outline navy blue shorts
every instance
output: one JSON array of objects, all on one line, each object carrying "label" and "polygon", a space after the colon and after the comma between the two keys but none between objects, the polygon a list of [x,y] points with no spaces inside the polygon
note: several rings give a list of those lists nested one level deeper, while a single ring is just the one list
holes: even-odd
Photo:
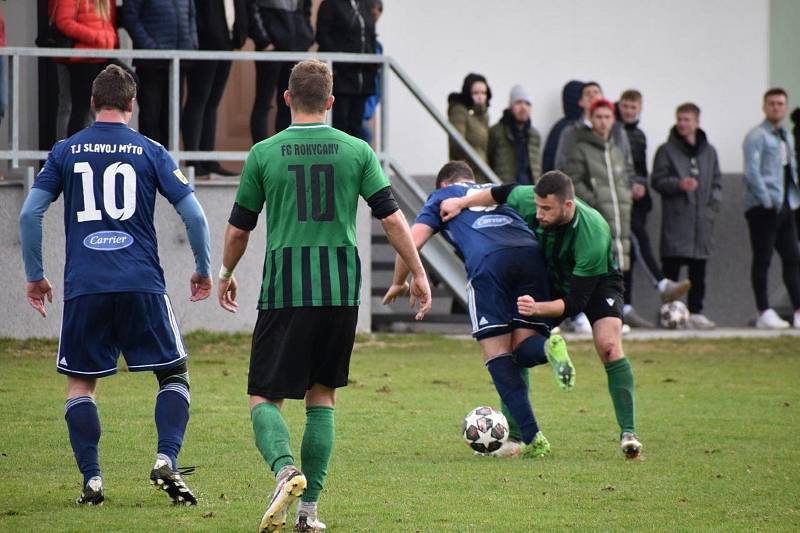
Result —
[{"label": "navy blue shorts", "polygon": [[498,250],[485,257],[467,285],[468,308],[472,325],[472,336],[478,340],[501,335],[518,328],[536,329],[542,335],[549,335],[552,320],[548,318],[523,316],[518,313],[517,300],[520,295],[531,295],[536,301],[550,301],[549,283],[543,257],[538,246],[528,246]]},{"label": "navy blue shorts", "polygon": [[102,377],[116,373],[118,357],[122,351],[129,370],[134,371],[150,371],[167,369],[184,361],[187,355],[169,299],[166,294],[139,293],[130,292],[83,295],[64,302],[60,340],[57,358],[57,371],[70,376],[90,378]]}]

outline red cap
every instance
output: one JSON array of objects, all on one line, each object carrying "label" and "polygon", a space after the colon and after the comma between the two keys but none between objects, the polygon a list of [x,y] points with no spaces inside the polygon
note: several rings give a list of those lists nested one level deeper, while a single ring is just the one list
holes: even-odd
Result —
[{"label": "red cap", "polygon": [[590,115],[599,107],[606,107],[610,109],[615,114],[615,107],[614,103],[609,100],[603,98],[596,100],[591,104],[589,109]]}]

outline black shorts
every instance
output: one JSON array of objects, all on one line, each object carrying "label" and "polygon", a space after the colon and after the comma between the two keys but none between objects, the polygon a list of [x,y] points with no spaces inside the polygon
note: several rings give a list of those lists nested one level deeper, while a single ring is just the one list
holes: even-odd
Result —
[{"label": "black shorts", "polygon": [[617,271],[600,278],[597,283],[593,292],[588,301],[584,311],[590,323],[594,324],[597,320],[608,317],[623,318],[623,307],[624,281],[621,273]]},{"label": "black shorts", "polygon": [[274,399],[302,399],[315,382],[333,388],[344,387],[348,384],[349,364],[353,346],[358,316],[358,306],[344,307],[302,307],[271,310],[260,310],[253,334],[248,383],[248,394]]}]

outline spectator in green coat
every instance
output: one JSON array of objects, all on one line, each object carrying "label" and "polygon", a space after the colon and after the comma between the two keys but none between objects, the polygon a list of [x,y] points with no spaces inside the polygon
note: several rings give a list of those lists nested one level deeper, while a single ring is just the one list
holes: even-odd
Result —
[{"label": "spectator in green coat", "polygon": [[540,153],[541,138],[539,133],[531,124],[530,116],[531,110],[531,99],[525,89],[520,85],[515,85],[510,92],[509,107],[504,111],[503,116],[489,131],[487,155],[489,165],[504,183],[533,184],[539,177],[541,168]]}]

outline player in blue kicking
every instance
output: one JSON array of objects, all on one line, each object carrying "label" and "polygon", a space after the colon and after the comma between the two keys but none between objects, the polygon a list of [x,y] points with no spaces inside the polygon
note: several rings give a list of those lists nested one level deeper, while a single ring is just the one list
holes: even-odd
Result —
[{"label": "player in blue kicking", "polygon": [[[528,391],[529,373],[528,368],[551,361],[559,386],[567,390],[574,385],[575,372],[569,358],[563,338],[550,334],[550,319],[522,317],[517,311],[517,298],[526,294],[536,294],[540,298],[549,299],[549,286],[544,260],[532,231],[516,212],[504,206],[467,210],[445,224],[440,217],[440,203],[447,198],[470,196],[488,187],[475,184],[471,168],[462,161],[451,161],[443,166],[437,177],[436,190],[428,198],[411,229],[416,246],[420,249],[436,232],[441,232],[465,262],[468,278],[467,293],[473,336],[480,344],[484,353],[484,361],[503,403],[503,409],[512,427],[511,438],[498,454],[504,456],[540,456],[549,453],[550,445],[539,429],[530,401]],[[383,300],[386,304],[406,293],[408,269],[399,256],[396,261],[393,282]]]},{"label": "player in blue kicking", "polygon": [[112,64],[99,74],[92,84],[92,108],[97,112],[95,124],[54,145],[25,202],[20,215],[20,234],[27,281],[27,300],[45,318],[45,299],[52,302],[52,287],[45,276],[42,261],[42,219],[50,204],[63,192],[66,241],[63,319],[57,358],[57,371],[67,376],[66,422],[73,451],[83,478],[83,490],[75,503],[95,505],[104,501],[103,479],[97,454],[101,430],[95,398],[96,379],[116,373],[119,353],[123,351],[129,371],[154,371],[159,387],[155,403],[155,420],[158,436],[157,458],[149,479],[179,504],[196,504],[196,498],[183,480],[176,463],[189,417],[190,392],[186,353],[166,288],[159,260],[153,216],[157,192],[167,199],[183,219],[195,260],[195,271],[191,276],[191,301],[205,300],[211,291],[209,234],[205,215],[185,177],[164,147],[128,127],[137,87],[129,72]]}]

